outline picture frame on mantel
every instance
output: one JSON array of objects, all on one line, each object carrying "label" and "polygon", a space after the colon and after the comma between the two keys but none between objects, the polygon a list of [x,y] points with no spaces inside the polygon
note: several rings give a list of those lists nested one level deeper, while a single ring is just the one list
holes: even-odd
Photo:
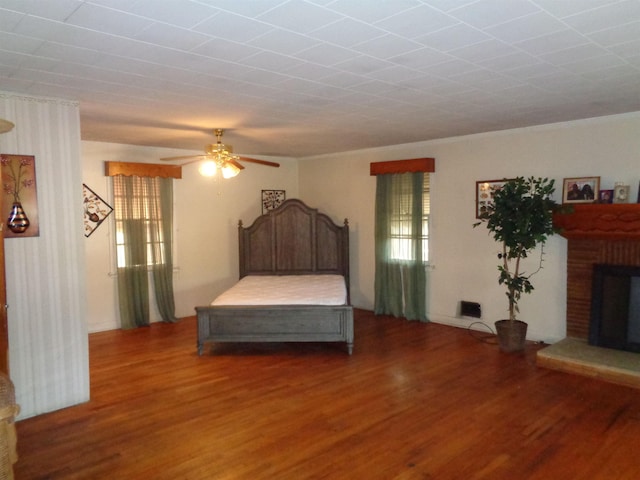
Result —
[{"label": "picture frame on mantel", "polygon": [[563,183],[563,192],[562,203],[566,204],[594,203],[600,191],[600,176],[595,176],[593,177],[578,177],[564,178]]},{"label": "picture frame on mantel", "polygon": [[630,203],[630,186],[625,184],[619,183],[614,184],[613,197],[613,203],[619,204],[624,203]]}]

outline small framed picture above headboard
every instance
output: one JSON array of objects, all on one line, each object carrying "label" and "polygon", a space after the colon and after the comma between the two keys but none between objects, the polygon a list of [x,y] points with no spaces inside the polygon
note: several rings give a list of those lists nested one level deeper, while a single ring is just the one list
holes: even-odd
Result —
[{"label": "small framed picture above headboard", "polygon": [[262,190],[262,213],[264,214],[271,210],[275,209],[283,203],[286,198],[286,190]]}]

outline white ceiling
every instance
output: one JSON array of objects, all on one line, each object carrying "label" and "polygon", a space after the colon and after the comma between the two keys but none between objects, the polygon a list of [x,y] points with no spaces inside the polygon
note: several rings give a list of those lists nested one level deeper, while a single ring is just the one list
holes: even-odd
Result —
[{"label": "white ceiling", "polygon": [[83,140],[197,149],[213,140],[211,128],[227,128],[224,139],[242,153],[297,157],[417,141],[635,111],[640,111],[640,0],[110,0],[0,0],[0,90],[79,100]]}]

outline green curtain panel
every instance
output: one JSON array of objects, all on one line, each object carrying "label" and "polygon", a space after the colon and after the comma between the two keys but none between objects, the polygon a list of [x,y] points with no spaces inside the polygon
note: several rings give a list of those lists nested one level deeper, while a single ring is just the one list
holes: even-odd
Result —
[{"label": "green curtain panel", "polygon": [[426,267],[423,253],[424,239],[423,231],[424,181],[424,173],[414,173],[377,175],[375,218],[375,294],[374,309],[375,313],[404,317],[410,320],[426,320]]},{"label": "green curtain panel", "polygon": [[154,291],[158,309],[164,321],[176,322],[173,288],[172,265],[172,180],[167,178],[127,176],[119,175],[113,177],[116,227],[116,245],[118,268],[117,280],[121,327],[125,329],[148,325],[150,322],[149,307],[150,300],[149,271],[153,280]]}]

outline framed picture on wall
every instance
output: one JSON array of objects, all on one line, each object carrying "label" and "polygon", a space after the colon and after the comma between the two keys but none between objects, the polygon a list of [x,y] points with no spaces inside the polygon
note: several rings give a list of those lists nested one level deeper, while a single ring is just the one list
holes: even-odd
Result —
[{"label": "framed picture on wall", "polygon": [[493,202],[493,197],[496,191],[500,189],[504,184],[511,179],[502,179],[500,180],[490,180],[476,181],[476,218],[481,218],[481,216]]},{"label": "framed picture on wall", "polygon": [[286,197],[286,190],[262,190],[262,214],[266,213],[270,210],[277,208],[284,201]]},{"label": "framed picture on wall", "polygon": [[563,192],[562,203],[566,204],[585,203],[594,203],[596,197],[599,193],[600,189],[600,176],[596,177],[581,177],[565,178],[563,181]]},{"label": "framed picture on wall", "polygon": [[6,226],[3,230],[3,238],[38,237],[40,233],[36,178],[36,160],[34,155],[0,154],[1,171],[3,191],[2,203],[4,211],[0,212],[6,220]]}]

